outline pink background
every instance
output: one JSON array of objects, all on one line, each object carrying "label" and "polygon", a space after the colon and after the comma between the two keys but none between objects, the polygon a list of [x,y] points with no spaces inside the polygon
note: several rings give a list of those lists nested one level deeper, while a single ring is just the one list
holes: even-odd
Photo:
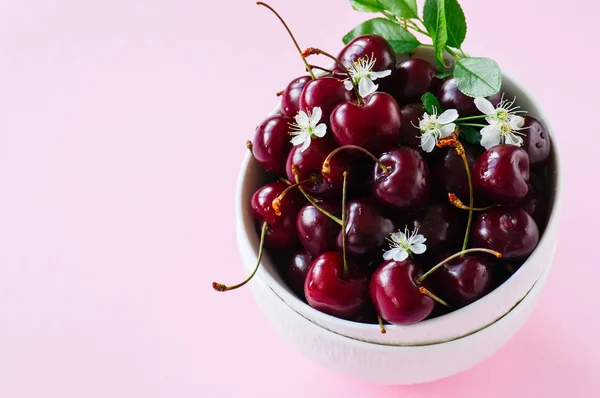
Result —
[{"label": "pink background", "polygon": [[[520,397],[533,396],[556,397],[600,394],[600,321],[598,314],[600,269],[596,256],[599,219],[594,185],[597,180],[598,108],[598,60],[591,49],[600,35],[593,1],[549,2],[515,0],[493,1],[461,0],[470,24],[466,47],[470,52],[495,58],[542,99],[559,135],[566,176],[562,228],[556,263],[539,306],[522,331],[494,357],[463,374],[431,384],[405,387],[381,387],[353,380],[312,363],[278,337],[257,310],[248,289],[220,296],[209,287],[214,278],[230,283],[243,278],[235,238],[233,211],[235,184],[246,141],[277,100],[274,95],[303,70],[290,41],[274,17],[250,0],[99,1],[49,0],[2,1],[0,12],[0,397],[363,397]],[[368,16],[351,11],[347,0],[271,1],[288,20],[303,46],[318,46],[336,53],[341,46],[341,35]]]}]

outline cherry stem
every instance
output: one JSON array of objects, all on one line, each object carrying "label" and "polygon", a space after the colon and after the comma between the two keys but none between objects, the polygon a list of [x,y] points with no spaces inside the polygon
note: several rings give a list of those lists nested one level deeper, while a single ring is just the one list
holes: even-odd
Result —
[{"label": "cherry stem", "polygon": [[[327,211],[320,206],[318,204],[310,195],[308,195],[301,185],[298,185],[298,188],[312,206],[316,207],[315,208],[341,226],[342,226],[342,220]],[[297,166],[293,164],[292,169],[295,179],[296,183],[300,182],[299,181]]]},{"label": "cherry stem", "polygon": [[251,141],[249,140],[246,141],[246,146],[248,150],[249,150],[251,155],[254,157],[253,150],[253,145]]},{"label": "cherry stem", "polygon": [[299,188],[299,186],[308,182],[314,181],[315,180],[314,176],[304,180],[290,185],[282,191],[280,195],[272,201],[272,207],[274,211],[277,216],[281,216],[281,202],[287,193],[292,190],[296,188]]},{"label": "cherry stem", "polygon": [[286,22],[284,20],[277,11],[276,11],[269,5],[263,2],[258,1],[256,4],[267,8],[279,19],[287,31],[299,53],[302,57],[304,63],[308,72],[313,80],[317,79],[313,72],[311,67],[306,60],[302,55],[302,51],[298,43]]},{"label": "cherry stem", "polygon": [[462,201],[454,194],[452,193],[448,193],[448,197],[451,204],[458,208],[463,210],[476,211],[485,211],[490,209],[494,207],[495,206],[481,207],[471,207],[464,205]]},{"label": "cherry stem", "polygon": [[346,233],[346,222],[347,224],[346,215],[346,207],[347,185],[347,176],[348,172],[344,170],[343,174],[343,178],[342,201],[342,247],[343,261],[344,273],[347,277],[349,271],[347,262]]},{"label": "cherry stem", "polygon": [[473,248],[471,249],[463,250],[445,259],[436,265],[427,272],[417,279],[417,282],[420,283],[424,280],[430,275],[445,264],[450,261],[454,259],[470,253],[487,253],[493,255],[497,258],[501,258],[502,254],[496,251],[488,249],[482,248]]},{"label": "cherry stem", "polygon": [[344,145],[333,150],[326,158],[323,163],[322,168],[322,174],[326,175],[330,173],[331,171],[330,163],[332,158],[340,151],[350,149],[355,150],[359,150],[367,155],[379,165],[386,175],[389,174],[389,170],[387,166],[386,166],[376,157],[372,153],[365,149],[359,146],[353,145]]},{"label": "cherry stem", "polygon": [[283,95],[285,91],[283,90],[276,93],[277,98],[278,97],[282,96]]},{"label": "cherry stem", "polygon": [[302,52],[302,56],[305,58],[311,55],[323,55],[333,60],[344,72],[347,76],[353,87],[359,105],[363,105],[365,103],[359,93],[357,84],[352,77],[348,69],[339,59],[328,53],[320,49],[311,47]]},{"label": "cherry stem", "polygon": [[256,266],[251,274],[242,282],[235,285],[229,286],[221,283],[213,282],[212,286],[216,291],[223,292],[236,289],[243,286],[247,283],[253,278],[257,271],[261,263],[262,258],[265,239],[266,231],[269,223],[265,220],[262,225],[260,240],[259,249]]},{"label": "cherry stem", "polygon": [[486,127],[486,125],[485,124],[471,123],[464,123],[460,122],[459,125],[460,126],[480,127]]},{"label": "cherry stem", "polygon": [[462,249],[464,251],[468,244],[469,235],[473,217],[473,210],[474,200],[473,187],[470,169],[466,155],[464,147],[458,139],[456,132],[453,132],[451,137],[445,138],[438,141],[437,146],[442,147],[449,146],[455,149],[456,153],[461,157],[464,164],[468,182],[469,190],[469,212],[467,225],[463,242]]},{"label": "cherry stem", "polygon": [[456,119],[455,122],[459,122],[469,120],[473,120],[485,118],[488,116],[486,115],[474,115],[476,116],[471,116],[463,117]]},{"label": "cherry stem", "polygon": [[429,297],[435,301],[446,307],[450,308],[450,305],[440,298],[424,287],[423,286],[419,286],[419,291],[420,293]]},{"label": "cherry stem", "polygon": [[386,333],[386,330],[384,326],[382,317],[378,313],[377,317],[380,328],[381,335]]},{"label": "cherry stem", "polygon": [[334,73],[333,70],[328,69],[323,67],[311,64],[308,65],[311,67],[314,71],[314,69],[319,70],[325,72],[329,74],[333,74]]}]

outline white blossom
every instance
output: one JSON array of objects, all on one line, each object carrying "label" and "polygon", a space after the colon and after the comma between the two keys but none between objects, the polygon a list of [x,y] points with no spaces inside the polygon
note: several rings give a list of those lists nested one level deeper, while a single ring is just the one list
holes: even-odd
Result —
[{"label": "white blossom", "polygon": [[456,126],[454,122],[459,116],[458,112],[454,109],[445,110],[439,117],[436,113],[434,108],[434,114],[429,115],[426,111],[419,123],[419,128],[421,132],[421,148],[426,152],[432,152],[438,140],[448,137],[453,133],[456,128]]},{"label": "white blossom", "polygon": [[317,137],[324,137],[327,131],[327,127],[324,123],[318,124],[322,117],[322,111],[320,107],[315,107],[310,111],[305,112],[303,111],[299,111],[295,118],[296,123],[290,124],[291,129],[289,134],[292,135],[291,143],[295,146],[301,146],[300,151],[302,152],[311,145],[311,139]]},{"label": "white blossom", "polygon": [[345,88],[350,91],[353,90],[353,85],[352,81],[359,86],[358,87],[359,95],[363,98],[377,91],[378,87],[374,82],[377,78],[383,78],[388,76],[393,72],[390,70],[386,70],[378,72],[372,70],[376,61],[372,54],[371,58],[360,58],[347,68],[353,81],[346,79],[344,82]]},{"label": "white blossom", "polygon": [[487,117],[485,119],[489,125],[484,127],[480,131],[482,138],[480,143],[487,149],[500,144],[509,144],[519,146],[523,144],[522,132],[519,131],[523,129],[525,119],[517,114],[521,112],[518,106],[514,106],[515,100],[511,101],[502,99],[496,108],[489,100],[481,97],[474,98],[475,106]]},{"label": "white blossom", "polygon": [[425,244],[426,238],[422,235],[418,233],[418,228],[411,233],[406,227],[404,232],[400,231],[393,233],[388,239],[390,243],[390,249],[384,252],[383,256],[384,260],[405,261],[411,253],[417,254],[421,254],[425,252],[427,248]]}]

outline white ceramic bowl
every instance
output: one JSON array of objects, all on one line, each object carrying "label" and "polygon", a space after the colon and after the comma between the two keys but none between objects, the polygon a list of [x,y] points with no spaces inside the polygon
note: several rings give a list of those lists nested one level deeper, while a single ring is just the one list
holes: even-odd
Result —
[{"label": "white ceramic bowl", "polygon": [[[449,314],[408,326],[386,325],[387,333],[381,334],[378,326],[343,320],[317,311],[296,297],[282,280],[268,256],[263,257],[262,265],[251,284],[258,303],[269,320],[294,344],[309,356],[330,367],[359,378],[389,384],[404,384],[430,381],[451,375],[469,368],[495,352],[520,328],[531,313],[543,286],[553,258],[557,239],[561,190],[561,170],[556,138],[549,120],[532,96],[504,72],[503,91],[511,96],[516,95],[521,106],[543,121],[551,137],[554,167],[554,173],[549,177],[553,187],[550,200],[551,215],[545,231],[536,249],[522,267],[507,281],[489,294],[472,304]],[[250,273],[257,261],[258,237],[250,209],[250,197],[265,181],[264,172],[248,153],[243,162],[237,187],[236,212],[238,243],[245,270]],[[431,53],[426,52],[418,55],[427,59]]]}]

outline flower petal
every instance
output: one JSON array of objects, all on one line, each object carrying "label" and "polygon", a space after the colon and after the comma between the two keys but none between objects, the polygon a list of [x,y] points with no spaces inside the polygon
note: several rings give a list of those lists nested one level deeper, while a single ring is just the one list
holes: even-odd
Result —
[{"label": "flower petal", "polygon": [[402,250],[398,248],[392,248],[392,249],[385,251],[383,255],[383,259],[386,260],[392,260],[396,254],[397,251]]},{"label": "flower petal", "polygon": [[313,134],[318,137],[324,137],[326,134],[327,130],[327,126],[323,123],[317,125],[313,131]]},{"label": "flower petal", "polygon": [[458,111],[454,109],[450,109],[445,111],[437,118],[438,123],[443,124],[447,124],[455,121],[459,116]]},{"label": "flower petal", "polygon": [[401,232],[394,232],[396,233],[392,233],[390,237],[391,240],[396,243],[400,243],[402,238],[403,234],[401,236]]},{"label": "flower petal", "polygon": [[445,125],[440,129],[441,133],[441,138],[445,138],[449,136],[455,131],[456,127],[457,126],[453,123],[451,123],[446,125]]},{"label": "flower petal", "polygon": [[306,139],[305,139],[303,144],[300,149],[300,152],[304,152],[310,145],[311,144],[311,140],[310,136],[306,136]]},{"label": "flower petal", "polygon": [[522,128],[526,120],[522,117],[517,115],[511,115],[508,121],[509,125],[512,130],[518,130]]},{"label": "flower petal", "polygon": [[364,98],[373,93],[377,91],[378,85],[373,84],[372,80],[367,77],[363,77],[360,81],[358,87],[359,92],[360,96]]},{"label": "flower petal", "polygon": [[480,143],[484,148],[489,149],[494,146],[500,144],[500,132],[495,125],[490,125],[481,129],[480,133],[482,137]]},{"label": "flower petal", "polygon": [[315,126],[316,126],[321,119],[322,117],[322,111],[320,107],[314,107],[312,110],[311,116],[310,119],[310,125],[314,127]]},{"label": "flower petal", "polygon": [[491,115],[495,114],[495,108],[491,102],[485,98],[481,97],[474,98],[474,102],[476,106],[483,114],[487,115]]},{"label": "flower petal", "polygon": [[427,248],[425,244],[419,243],[418,243],[410,246],[410,250],[415,254],[421,254],[425,252]]},{"label": "flower petal", "polygon": [[421,234],[416,234],[411,241],[412,244],[417,244],[424,243],[427,239]]},{"label": "flower petal", "polygon": [[353,90],[353,86],[352,82],[348,79],[347,79],[343,81],[345,89],[349,91],[351,91]]},{"label": "flower petal", "polygon": [[432,152],[436,144],[436,140],[432,134],[430,133],[426,133],[421,136],[421,148],[426,152]]},{"label": "flower petal", "polygon": [[517,146],[521,146],[523,143],[523,138],[515,134],[507,134],[509,135],[505,138],[506,144],[516,145]]},{"label": "flower petal", "polygon": [[409,256],[408,252],[399,248],[398,247],[393,256],[393,260],[399,262],[401,262],[407,259]]},{"label": "flower petal", "polygon": [[305,134],[300,133],[293,136],[292,140],[291,138],[291,142],[295,147],[304,143],[306,137]]},{"label": "flower petal", "polygon": [[379,78],[384,78],[390,75],[391,75],[392,71],[390,70],[379,71],[381,72],[374,71],[370,72],[370,76],[371,80],[375,80]]},{"label": "flower petal", "polygon": [[300,127],[303,127],[308,126],[309,120],[309,118],[306,112],[302,111],[299,111],[297,115],[295,117],[296,124]]}]

